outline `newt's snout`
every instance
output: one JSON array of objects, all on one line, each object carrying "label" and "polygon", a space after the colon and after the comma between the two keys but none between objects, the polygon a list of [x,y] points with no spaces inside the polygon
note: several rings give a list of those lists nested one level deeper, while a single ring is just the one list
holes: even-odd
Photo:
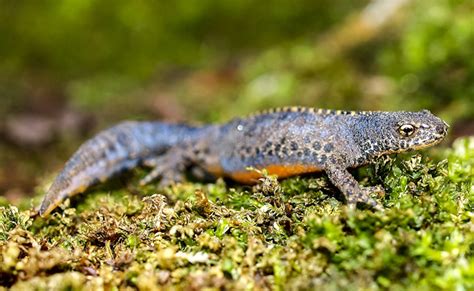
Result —
[{"label": "newt's snout", "polygon": [[443,125],[438,125],[436,128],[437,133],[440,135],[444,136],[446,135],[449,128],[449,125],[445,122],[443,122]]}]

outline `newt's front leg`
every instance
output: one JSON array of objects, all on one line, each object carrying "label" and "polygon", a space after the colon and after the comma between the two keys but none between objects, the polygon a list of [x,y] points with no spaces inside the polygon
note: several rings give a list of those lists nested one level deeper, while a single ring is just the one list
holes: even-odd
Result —
[{"label": "newt's front leg", "polygon": [[347,169],[341,166],[335,164],[327,165],[325,170],[330,180],[344,195],[350,208],[355,208],[357,202],[365,203],[371,205],[374,209],[382,211],[383,209],[382,205],[377,201],[370,197],[369,194],[375,192],[383,192],[383,189],[376,187],[362,187],[348,171]]}]

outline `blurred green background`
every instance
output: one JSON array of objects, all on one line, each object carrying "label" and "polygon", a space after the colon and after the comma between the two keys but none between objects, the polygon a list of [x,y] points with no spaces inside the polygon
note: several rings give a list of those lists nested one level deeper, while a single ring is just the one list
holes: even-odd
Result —
[{"label": "blurred green background", "polygon": [[57,171],[79,144],[95,132],[124,119],[160,119],[172,121],[205,122],[224,121],[231,117],[274,106],[294,105],[357,110],[409,110],[430,109],[452,124],[451,137],[474,134],[474,1],[465,0],[373,1],[312,0],[286,1],[280,0],[258,1],[241,0],[109,1],[78,0],[50,1],[16,1],[0,0],[0,193],[13,203],[31,192],[40,181]]}]

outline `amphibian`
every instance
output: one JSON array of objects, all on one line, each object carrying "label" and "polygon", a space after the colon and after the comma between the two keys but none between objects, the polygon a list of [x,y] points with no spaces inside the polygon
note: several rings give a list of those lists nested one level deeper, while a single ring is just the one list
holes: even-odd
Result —
[{"label": "amphibian", "polygon": [[300,174],[324,171],[332,182],[344,195],[349,205],[353,207],[358,202],[366,203],[376,208],[381,208],[380,204],[368,195],[374,189],[361,187],[347,169],[369,164],[378,156],[421,149],[437,144],[446,136],[448,127],[446,123],[426,110],[415,112],[395,112],[326,110],[301,107],[277,108],[244,118],[236,118],[222,125],[215,124],[200,126],[154,122],[124,122],[102,132],[83,144],[71,158],[54,181],[40,206],[40,214],[46,216],[66,198],[82,192],[98,182],[103,182],[115,174],[141,165],[154,168],[140,183],[146,184],[160,177],[162,185],[182,181],[185,170],[210,174],[216,177],[227,177],[241,183],[255,183],[260,177],[259,173],[248,168],[263,169],[282,178]]}]

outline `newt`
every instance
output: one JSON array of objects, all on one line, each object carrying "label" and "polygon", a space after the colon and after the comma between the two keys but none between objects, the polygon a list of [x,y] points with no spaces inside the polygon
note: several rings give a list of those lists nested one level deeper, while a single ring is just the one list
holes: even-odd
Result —
[{"label": "newt", "polygon": [[197,126],[182,124],[170,124],[156,121],[152,122],[127,121],[99,133],[80,147],[67,162],[46,193],[39,210],[40,215],[46,216],[67,198],[84,191],[93,185],[102,182],[119,173],[140,166],[152,167],[151,172],[139,183],[143,185],[159,178],[162,186],[183,181],[186,170],[216,177],[226,177],[241,183],[250,184],[258,182],[261,174],[248,168],[264,169],[270,174],[283,178],[308,173],[325,172],[332,184],[343,193],[349,206],[354,207],[357,202],[365,203],[377,209],[382,209],[381,204],[369,196],[376,187],[361,187],[347,169],[365,165],[384,155],[422,149],[439,143],[447,135],[448,124],[427,110],[415,112],[352,111],[330,110],[301,107],[286,107],[266,111],[243,118],[236,118],[226,123]]}]

